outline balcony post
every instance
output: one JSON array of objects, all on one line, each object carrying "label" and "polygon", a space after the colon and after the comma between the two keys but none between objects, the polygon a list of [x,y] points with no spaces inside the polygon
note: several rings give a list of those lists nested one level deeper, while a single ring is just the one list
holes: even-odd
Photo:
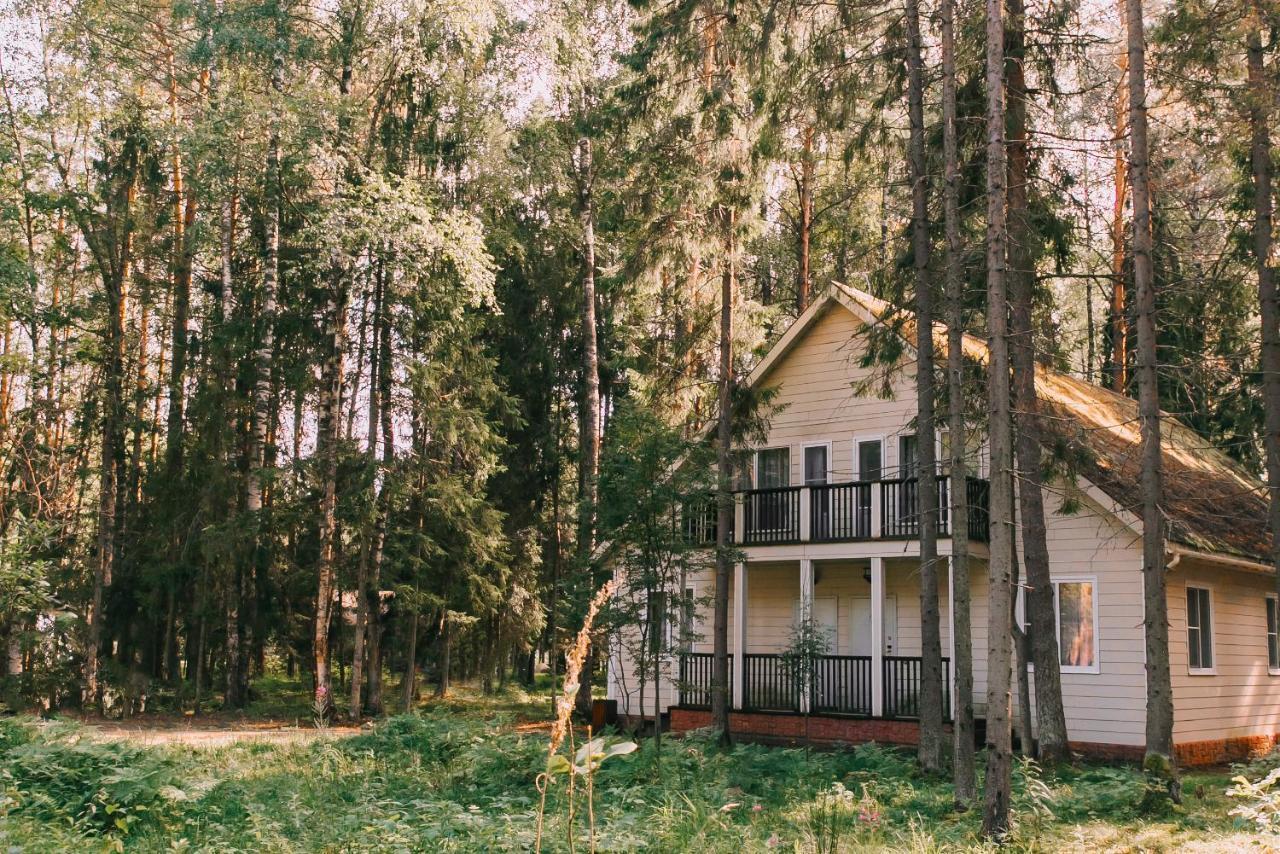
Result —
[{"label": "balcony post", "polygon": [[882,501],[883,483],[879,481],[870,483],[870,535],[872,539],[878,539],[882,537]]},{"label": "balcony post", "polygon": [[809,541],[811,537],[812,520],[811,516],[812,506],[812,494],[810,486],[802,486],[799,493],[799,517],[798,522],[799,528],[798,535],[799,541]]},{"label": "balcony post", "polygon": [[871,653],[872,717],[883,717],[884,703],[883,655],[884,645],[883,611],[884,599],[884,565],[883,558],[874,557],[870,559],[871,569]]},{"label": "balcony post", "polygon": [[741,492],[736,492],[733,494],[734,504],[734,542],[738,544],[744,543],[746,530],[745,520],[746,516],[745,509],[745,494]]},{"label": "balcony post", "polygon": [[[812,618],[812,606],[814,582],[813,560],[803,559],[800,562],[800,620],[806,625]],[[810,694],[807,672],[812,663],[806,663],[801,669],[802,674],[806,674],[799,687],[800,695],[800,713],[805,713],[809,712]]]},{"label": "balcony post", "polygon": [[734,568],[734,594],[733,598],[734,620],[734,629],[732,643],[732,674],[731,709],[742,709],[744,704],[744,687],[747,621],[747,563],[737,561]]}]

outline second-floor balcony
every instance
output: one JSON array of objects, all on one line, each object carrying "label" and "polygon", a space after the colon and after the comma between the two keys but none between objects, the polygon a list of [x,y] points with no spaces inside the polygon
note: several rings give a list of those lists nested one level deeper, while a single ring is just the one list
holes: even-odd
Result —
[{"label": "second-floor balcony", "polygon": [[[743,490],[734,493],[734,512],[730,538],[739,545],[764,545],[809,542],[823,543],[883,539],[917,539],[921,520],[918,479],[908,478]],[[968,519],[967,528],[970,539],[986,542],[988,535],[988,480],[967,477],[965,491]],[[716,516],[713,498],[699,506],[687,506],[684,524],[685,535],[695,542],[712,543],[716,540]],[[951,536],[951,477],[938,475],[938,536]]]}]

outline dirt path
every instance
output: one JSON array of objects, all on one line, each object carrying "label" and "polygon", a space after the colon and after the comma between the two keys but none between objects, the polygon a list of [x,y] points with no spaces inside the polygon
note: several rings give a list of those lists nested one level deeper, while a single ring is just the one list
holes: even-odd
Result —
[{"label": "dirt path", "polygon": [[247,722],[241,725],[230,724],[218,726],[174,726],[112,723],[92,724],[86,727],[97,738],[105,740],[125,740],[144,745],[161,745],[180,744],[203,748],[222,747],[236,742],[261,741],[277,744],[301,743],[325,737],[347,737],[358,733],[360,728],[351,726],[336,726],[321,730],[278,722]]}]

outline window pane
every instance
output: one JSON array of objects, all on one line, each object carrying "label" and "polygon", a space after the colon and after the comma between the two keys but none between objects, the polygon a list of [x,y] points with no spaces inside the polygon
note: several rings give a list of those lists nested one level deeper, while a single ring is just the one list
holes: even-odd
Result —
[{"label": "window pane", "polygon": [[859,479],[863,481],[879,481],[882,476],[882,444],[879,440],[875,441],[860,442],[858,450],[859,456],[859,464],[858,471]]},{"label": "window pane", "polygon": [[789,448],[774,448],[760,451],[758,455],[759,475],[759,488],[765,489],[789,486],[790,466]]},{"label": "window pane", "polygon": [[666,594],[662,592],[655,592],[649,595],[647,606],[648,645],[650,654],[658,654],[665,644],[666,613],[667,609]]},{"label": "window pane", "polygon": [[1199,608],[1200,619],[1201,666],[1205,668],[1213,668],[1212,643],[1212,634],[1210,596],[1209,590],[1197,590],[1200,600]]},{"label": "window pane", "polygon": [[818,484],[825,484],[827,480],[828,463],[827,456],[827,446],[812,446],[804,449],[804,483],[809,485]]},{"label": "window pane", "polygon": [[899,439],[899,458],[900,478],[908,479],[916,476],[918,450],[917,435],[901,435]]},{"label": "window pane", "polygon": [[1060,663],[1065,666],[1078,667],[1092,667],[1095,662],[1094,614],[1093,585],[1086,581],[1058,584],[1060,642]]},{"label": "window pane", "polygon": [[1266,598],[1268,662],[1270,669],[1280,668],[1280,637],[1277,632],[1278,616],[1277,611],[1280,607],[1280,603],[1276,599]]}]

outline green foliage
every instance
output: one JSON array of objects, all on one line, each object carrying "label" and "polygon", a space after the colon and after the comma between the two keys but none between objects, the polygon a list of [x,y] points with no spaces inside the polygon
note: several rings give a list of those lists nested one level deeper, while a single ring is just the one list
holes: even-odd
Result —
[{"label": "green foliage", "polygon": [[[97,742],[82,738],[79,732],[56,732],[35,736],[24,742],[12,743],[0,757],[0,777],[4,783],[7,812],[13,812],[49,822],[66,822],[89,834],[124,839],[160,821],[186,795],[173,785],[176,777],[172,763],[159,754],[119,742]],[[4,734],[9,742],[12,730]]]}]

